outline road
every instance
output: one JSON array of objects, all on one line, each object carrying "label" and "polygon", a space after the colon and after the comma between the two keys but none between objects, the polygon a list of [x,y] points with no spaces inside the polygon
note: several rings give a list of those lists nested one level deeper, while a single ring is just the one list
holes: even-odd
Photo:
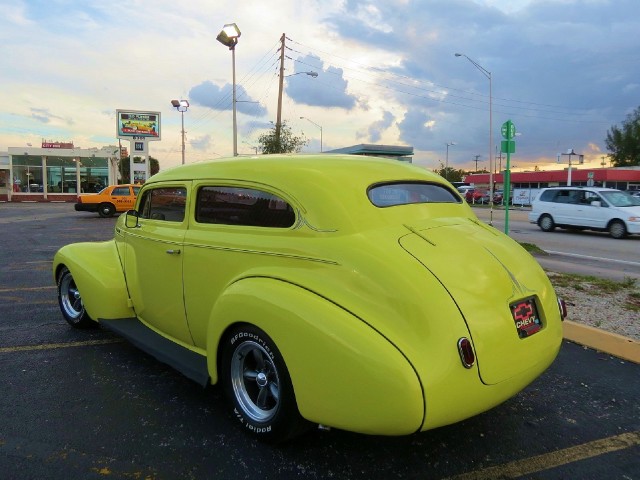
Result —
[{"label": "road", "polygon": [[72,242],[111,239],[115,219],[103,219],[94,214],[76,213],[71,205],[0,205],[1,234],[0,265],[0,480],[132,479],[165,480],[178,479],[257,479],[452,480],[518,478],[530,480],[593,479],[640,480],[640,366],[565,342],[558,358],[547,372],[518,395],[490,411],[457,424],[406,437],[392,438],[358,435],[337,430],[313,432],[288,445],[277,448],[263,445],[245,435],[228,415],[218,387],[204,389],[105,330],[78,331],[66,325],[59,311],[50,270],[53,255],[60,246]]},{"label": "road", "polygon": [[[548,270],[587,275],[593,275],[620,281],[626,278],[634,278],[640,282],[640,235],[630,236],[622,240],[615,240],[606,233],[557,229],[553,232],[544,232],[536,225],[528,222],[528,209],[515,209],[509,211],[509,235],[518,241],[535,244],[549,254],[545,256],[537,256],[538,261]],[[500,231],[504,231],[505,217],[505,210],[493,209],[493,216],[488,208],[474,207],[474,212],[480,220],[490,223]]]}]

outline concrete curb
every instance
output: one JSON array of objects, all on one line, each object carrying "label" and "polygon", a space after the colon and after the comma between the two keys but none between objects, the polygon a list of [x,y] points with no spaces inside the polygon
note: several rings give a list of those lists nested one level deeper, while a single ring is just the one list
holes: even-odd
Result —
[{"label": "concrete curb", "polygon": [[617,334],[604,331],[596,328],[571,321],[565,320],[563,323],[563,335],[565,339],[573,342],[634,363],[640,364],[640,342]]}]

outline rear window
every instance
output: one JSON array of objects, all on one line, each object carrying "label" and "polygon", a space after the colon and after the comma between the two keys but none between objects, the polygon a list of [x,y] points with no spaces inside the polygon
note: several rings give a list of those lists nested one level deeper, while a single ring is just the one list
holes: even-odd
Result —
[{"label": "rear window", "polygon": [[408,182],[398,182],[375,185],[368,190],[368,197],[372,204],[378,207],[384,207],[420,203],[462,203],[460,197],[444,186],[439,184]]}]

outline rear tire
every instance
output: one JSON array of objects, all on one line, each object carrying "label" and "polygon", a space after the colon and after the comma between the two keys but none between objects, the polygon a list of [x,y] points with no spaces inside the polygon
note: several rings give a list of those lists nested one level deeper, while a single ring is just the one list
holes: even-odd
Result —
[{"label": "rear tire", "polygon": [[89,328],[94,327],[98,324],[90,318],[86,311],[79,291],[76,285],[72,275],[68,268],[63,267],[58,277],[57,287],[58,291],[58,302],[63,316],[68,323],[75,328]]},{"label": "rear tire", "polygon": [[556,227],[552,217],[549,215],[545,214],[540,217],[538,221],[538,224],[541,229],[542,230],[546,232],[552,232]]},{"label": "rear tire", "polygon": [[285,362],[275,344],[265,332],[251,325],[240,325],[230,331],[221,345],[220,374],[223,390],[232,407],[232,414],[246,430],[259,440],[268,443],[281,443],[303,432],[306,423],[299,414],[292,384]]},{"label": "rear tire", "polygon": [[619,220],[615,220],[610,223],[608,229],[611,236],[615,239],[622,239],[626,237],[627,233],[625,224]]},{"label": "rear tire", "polygon": [[100,216],[104,218],[108,217],[112,217],[115,213],[116,209],[115,209],[114,205],[113,205],[109,203],[101,203],[98,207],[98,212]]}]

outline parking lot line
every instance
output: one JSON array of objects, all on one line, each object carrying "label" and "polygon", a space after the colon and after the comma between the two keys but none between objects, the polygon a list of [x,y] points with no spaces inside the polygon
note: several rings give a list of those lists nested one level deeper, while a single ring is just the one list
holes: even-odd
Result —
[{"label": "parking lot line", "polygon": [[0,288],[0,293],[14,292],[25,291],[37,291],[53,289],[58,288],[54,285],[50,286],[34,287],[10,288]]},{"label": "parking lot line", "polygon": [[540,472],[553,468],[599,456],[604,454],[626,449],[640,445],[640,431],[634,431],[602,439],[540,455],[495,466],[451,477],[445,480],[486,480],[500,478],[515,478]]},{"label": "parking lot line", "polygon": [[112,338],[114,339],[91,340],[79,342],[55,343],[49,344],[33,345],[9,347],[0,347],[0,353],[10,353],[40,350],[48,350],[66,348],[109,344],[125,342],[124,340],[119,338]]}]

